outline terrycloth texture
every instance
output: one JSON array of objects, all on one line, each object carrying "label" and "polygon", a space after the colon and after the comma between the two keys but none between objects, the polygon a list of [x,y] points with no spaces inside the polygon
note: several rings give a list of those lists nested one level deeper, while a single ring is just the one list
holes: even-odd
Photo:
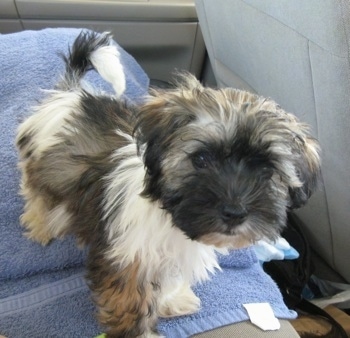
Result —
[{"label": "terrycloth texture", "polygon": [[94,337],[101,331],[94,317],[94,306],[90,299],[90,295],[83,277],[81,274],[76,274],[69,277],[50,284],[47,284],[19,295],[12,296],[0,302],[0,334],[4,335],[9,338],[40,337],[60,338],[71,337]]},{"label": "terrycloth texture", "polygon": [[[63,69],[63,63],[55,52],[65,52],[68,46],[78,34],[79,30],[57,29],[0,36],[0,94],[1,134],[0,151],[1,161],[0,174],[2,185],[0,198],[0,333],[10,338],[35,337],[93,337],[102,331],[94,318],[94,309],[84,278],[84,254],[75,247],[74,239],[56,240],[45,248],[22,237],[23,230],[19,225],[18,220],[24,204],[18,195],[19,175],[17,168],[17,155],[13,144],[18,123],[28,114],[32,105],[43,96],[41,89],[51,89]],[[209,281],[195,287],[195,291],[202,301],[202,308],[200,312],[193,315],[159,321],[159,330],[168,337],[184,337],[223,325],[247,319],[247,315],[242,307],[243,303],[260,301],[270,302],[277,316],[283,318],[295,318],[295,313],[287,309],[275,284],[262,270],[252,249],[233,251],[229,256],[221,256],[220,261],[223,271],[218,273]],[[132,58],[120,49],[126,72],[127,85],[126,96],[133,101],[145,93],[148,87],[148,78]],[[93,85],[108,91],[112,90],[96,74],[92,73],[87,78]]]},{"label": "terrycloth texture", "polygon": [[[18,158],[14,143],[17,125],[29,113],[31,108],[45,94],[41,89],[52,89],[57,82],[64,69],[64,63],[57,53],[65,53],[80,31],[76,29],[49,29],[37,32],[31,31],[0,36],[0,132],[0,156],[1,160],[0,167],[1,186],[0,195],[0,279],[15,278],[26,276],[49,270],[54,270],[82,265],[84,256],[76,247],[75,242],[72,238],[62,241],[55,241],[46,248],[38,244],[28,240],[22,235],[23,231],[18,221],[23,205],[22,198],[18,195],[19,185],[19,173],[17,169]],[[119,47],[127,81],[125,96],[130,99],[135,99],[145,94],[150,80],[133,58]],[[89,72],[86,77],[87,81],[93,82],[95,87],[108,91],[112,91],[111,86],[105,82],[94,72]]]},{"label": "terrycloth texture", "polygon": [[[193,315],[167,319],[161,319],[158,326],[159,331],[168,338],[182,338],[221,326],[249,319],[242,304],[254,302],[268,302],[272,305],[275,315],[280,318],[292,319],[296,316],[295,312],[287,309],[283,303],[281,295],[274,282],[262,270],[252,248],[233,251],[229,256],[220,256],[219,260],[223,271],[217,273],[208,281],[195,287],[194,292],[200,297],[202,304],[201,311]],[[61,280],[44,285],[18,295],[8,297],[0,301],[0,333],[10,338],[15,337],[66,337],[70,336],[83,337],[93,337],[100,333],[101,329],[93,318],[94,309],[82,272]]]},{"label": "terrycloth texture", "polygon": [[219,261],[223,271],[215,274],[209,281],[195,286],[194,291],[201,300],[201,310],[197,313],[189,316],[179,317],[175,319],[162,319],[159,325],[159,330],[168,338],[179,338],[188,337],[194,334],[213,329],[217,327],[249,319],[247,313],[241,304],[252,303],[267,302],[271,304],[276,317],[288,319],[296,318],[296,313],[290,310],[284,305],[282,297],[278,288],[272,280],[262,269],[252,248],[233,251],[227,256],[219,256]]}]

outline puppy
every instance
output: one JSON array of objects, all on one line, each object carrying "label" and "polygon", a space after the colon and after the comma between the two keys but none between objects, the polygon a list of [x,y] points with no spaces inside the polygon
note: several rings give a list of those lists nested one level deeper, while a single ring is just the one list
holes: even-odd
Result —
[{"label": "puppy", "polygon": [[[175,316],[193,313],[199,309],[200,302],[191,289],[191,285],[206,278],[218,268],[216,251],[226,252],[231,249],[247,246],[262,238],[274,239],[285,224],[287,211],[304,205],[316,187],[320,169],[319,145],[310,134],[307,127],[272,101],[246,92],[229,88],[217,90],[205,88],[190,74],[180,75],[174,90],[154,90],[138,104],[131,104],[120,98],[125,88],[125,79],[118,52],[109,35],[84,32],[78,36],[65,60],[67,70],[58,85],[19,128],[16,143],[19,150],[22,175],[21,192],[25,200],[25,206],[21,221],[26,228],[28,237],[45,245],[52,239],[73,233],[81,245],[88,245],[87,278],[98,312],[99,321],[106,329],[108,337],[145,337],[156,336],[156,324],[158,316]],[[115,88],[115,96],[94,93],[83,84],[82,77],[92,67]]]}]

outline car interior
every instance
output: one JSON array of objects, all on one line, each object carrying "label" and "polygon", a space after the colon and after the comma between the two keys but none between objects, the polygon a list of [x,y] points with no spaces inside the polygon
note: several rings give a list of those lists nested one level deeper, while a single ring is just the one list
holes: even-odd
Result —
[{"label": "car interior", "polygon": [[[212,87],[232,87],[274,99],[284,109],[310,125],[314,136],[319,140],[322,150],[321,185],[305,206],[294,212],[311,247],[314,275],[321,280],[350,286],[350,149],[350,2],[346,0],[265,1],[253,0],[25,0],[1,0],[0,5],[0,34],[11,34],[30,30],[37,31],[48,28],[85,28],[100,32],[110,31],[115,41],[136,60],[150,79],[150,85],[165,88],[171,85],[174,72],[185,70],[195,75],[204,85]],[[281,327],[278,331],[262,331],[248,321],[239,322],[194,335],[201,338],[224,337],[300,337],[291,320],[280,319]],[[348,333],[350,338],[350,317],[348,317]]]}]

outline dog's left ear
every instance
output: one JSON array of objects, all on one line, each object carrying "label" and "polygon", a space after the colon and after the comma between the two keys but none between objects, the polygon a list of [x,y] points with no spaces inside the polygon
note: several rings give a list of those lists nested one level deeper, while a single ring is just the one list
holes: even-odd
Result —
[{"label": "dog's left ear", "polygon": [[320,178],[320,148],[318,142],[310,136],[302,135],[295,135],[294,139],[291,145],[294,158],[295,171],[302,186],[289,186],[289,208],[294,209],[302,207],[307,201],[318,187]]}]

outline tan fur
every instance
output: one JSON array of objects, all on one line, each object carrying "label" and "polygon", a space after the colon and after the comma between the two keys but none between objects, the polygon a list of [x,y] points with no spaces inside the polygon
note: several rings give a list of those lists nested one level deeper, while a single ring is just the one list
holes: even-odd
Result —
[{"label": "tan fur", "polygon": [[21,223],[26,229],[25,235],[30,239],[38,242],[43,245],[47,245],[52,238],[52,236],[47,225],[46,214],[47,216],[47,208],[45,200],[41,196],[30,194],[29,189],[27,194],[25,194],[26,202],[24,212],[20,219]]},{"label": "tan fur", "polygon": [[212,245],[218,248],[229,248],[238,249],[242,248],[247,247],[253,243],[246,238],[242,236],[230,236],[218,233],[212,233],[203,236],[199,239],[197,240],[205,244]]},{"label": "tan fur", "polygon": [[47,245],[52,238],[52,236],[47,225],[47,219],[46,219],[48,211],[47,202],[42,195],[40,195],[28,185],[28,181],[26,167],[27,161],[20,164],[23,173],[22,176],[21,187],[20,192],[23,197],[25,201],[24,211],[20,218],[20,222],[26,229],[25,233],[26,237],[39,243],[43,245]]},{"label": "tan fur", "polygon": [[[41,163],[35,157],[24,161],[19,165],[23,172],[20,190],[20,193],[23,197],[25,202],[24,211],[20,219],[21,223],[26,229],[25,235],[30,239],[35,241],[43,245],[47,245],[51,239],[63,237],[66,231],[62,225],[66,225],[67,221],[70,218],[62,212],[59,218],[57,211],[60,206],[59,201],[41,189],[40,181],[42,177],[39,168]],[[61,176],[65,176],[63,172]]]}]

